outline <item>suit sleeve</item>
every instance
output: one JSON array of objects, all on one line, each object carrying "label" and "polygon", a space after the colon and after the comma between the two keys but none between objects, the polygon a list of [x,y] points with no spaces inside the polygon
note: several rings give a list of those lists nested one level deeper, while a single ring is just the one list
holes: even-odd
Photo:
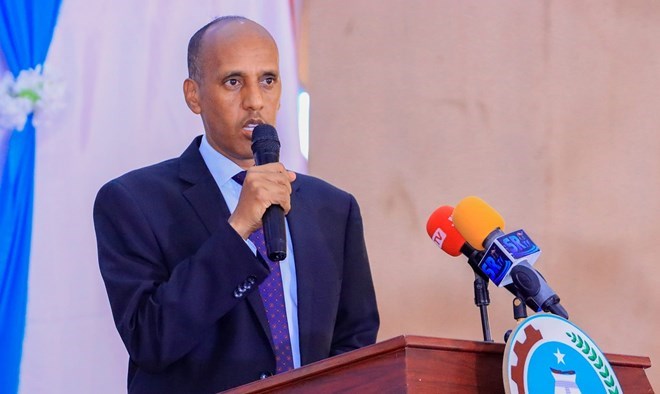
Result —
[{"label": "suit sleeve", "polygon": [[[266,277],[268,270],[255,257],[240,236],[226,223],[221,223],[196,252],[173,264],[167,264],[155,224],[156,220],[145,212],[146,201],[139,202],[123,184],[116,180],[105,185],[98,193],[94,208],[94,218],[100,266],[117,328],[133,362],[151,372],[161,371],[190,352],[219,319],[229,312],[239,302],[246,302],[247,293],[254,290]],[[246,293],[239,297],[235,295],[236,287],[242,285]]]},{"label": "suit sleeve", "polygon": [[341,291],[337,316],[332,342],[331,355],[342,353],[375,343],[379,325],[379,317],[373,283],[364,238],[362,221],[359,206],[354,197],[350,195],[350,205],[345,234],[344,265],[343,269]]}]

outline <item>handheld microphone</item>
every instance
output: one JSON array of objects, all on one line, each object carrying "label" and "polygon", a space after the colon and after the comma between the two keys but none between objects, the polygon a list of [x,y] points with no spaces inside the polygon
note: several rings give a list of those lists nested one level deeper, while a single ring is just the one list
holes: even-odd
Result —
[{"label": "handheld microphone", "polygon": [[486,251],[483,258],[479,264],[479,268],[497,285],[507,287],[512,283],[525,299],[526,303],[536,311],[543,310],[567,318],[569,313],[559,304],[560,299],[543,278],[532,266],[540,254],[540,250],[522,229],[509,234],[503,234],[504,221],[500,215],[484,201],[476,197],[472,196],[464,199],[456,206],[452,216],[456,228],[474,248],[484,247]]},{"label": "handheld microphone", "polygon": [[[286,233],[283,208],[279,205],[274,204],[267,208],[262,218],[264,236],[267,250],[268,258],[273,261],[280,261],[286,258]],[[252,134],[252,149],[256,165],[260,165],[278,162],[279,158],[280,144],[276,130],[272,125],[262,124],[254,128]]]}]

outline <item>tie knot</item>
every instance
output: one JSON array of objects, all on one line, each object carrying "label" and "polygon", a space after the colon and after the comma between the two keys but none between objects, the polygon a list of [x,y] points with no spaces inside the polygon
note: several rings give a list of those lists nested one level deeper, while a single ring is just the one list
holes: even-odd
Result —
[{"label": "tie knot", "polygon": [[246,177],[246,171],[241,171],[232,177],[232,179],[236,182],[242,186]]}]

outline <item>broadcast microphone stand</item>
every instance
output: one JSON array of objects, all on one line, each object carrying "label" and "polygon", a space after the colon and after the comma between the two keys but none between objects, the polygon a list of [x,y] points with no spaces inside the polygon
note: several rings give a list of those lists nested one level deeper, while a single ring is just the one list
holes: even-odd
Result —
[{"label": "broadcast microphone stand", "polygon": [[517,295],[513,300],[513,311],[514,319],[518,322],[528,317],[526,306],[523,300]]},{"label": "broadcast microphone stand", "polygon": [[480,310],[482,329],[484,340],[486,342],[493,342],[490,331],[487,307],[490,303],[488,287],[488,278],[478,267],[478,261],[480,261],[482,253],[475,251],[468,257],[468,262],[475,274],[475,279],[473,283],[474,289],[474,300],[475,304]]},{"label": "broadcast microphone stand", "polygon": [[475,271],[475,279],[473,285],[474,285],[475,305],[479,307],[480,311],[483,336],[485,342],[493,342],[490,331],[487,307],[490,303],[488,288],[488,281],[483,278],[477,273]]},{"label": "broadcast microphone stand", "polygon": [[[513,316],[517,323],[527,318],[528,316],[527,311],[527,307],[523,299],[523,297],[514,285],[510,284],[505,287],[515,294],[515,296],[512,303],[513,307]],[[505,344],[508,340],[508,339],[512,332],[512,330],[507,330],[504,336]]]}]

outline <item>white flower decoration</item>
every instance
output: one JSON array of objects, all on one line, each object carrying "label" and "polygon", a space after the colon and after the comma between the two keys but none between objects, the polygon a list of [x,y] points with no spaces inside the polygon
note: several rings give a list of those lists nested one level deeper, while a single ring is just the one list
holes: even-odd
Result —
[{"label": "white flower decoration", "polygon": [[0,129],[15,129],[20,131],[24,129],[28,116],[33,113],[33,124],[37,126],[47,120],[55,112],[63,107],[62,100],[64,96],[64,84],[42,73],[42,67],[39,65],[33,69],[22,70],[16,79],[8,71],[0,80]]}]

